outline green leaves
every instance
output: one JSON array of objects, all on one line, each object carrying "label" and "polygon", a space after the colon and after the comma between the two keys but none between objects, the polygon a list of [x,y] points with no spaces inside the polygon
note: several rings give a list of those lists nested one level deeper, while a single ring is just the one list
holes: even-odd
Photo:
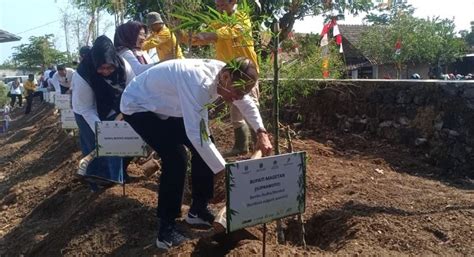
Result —
[{"label": "green leaves", "polygon": [[207,130],[207,126],[206,123],[204,119],[201,119],[200,124],[200,142],[202,147],[204,142],[209,140],[209,135]]},{"label": "green leaves", "polygon": [[[401,70],[401,64],[408,65],[416,63],[428,63],[432,64],[443,63],[449,63],[462,56],[466,45],[456,36],[454,24],[452,20],[436,17],[425,19],[416,18],[408,15],[403,15],[392,20],[387,26],[371,26],[361,36],[357,46],[363,53],[363,54],[379,63],[397,63]],[[398,39],[401,41],[401,53],[395,56],[395,45]]]},{"label": "green leaves", "polygon": [[19,67],[30,69],[37,69],[43,66],[47,66],[54,63],[67,63],[67,57],[66,53],[60,51],[55,48],[52,42],[54,35],[52,34],[48,34],[43,36],[33,36],[29,38],[30,44],[22,44],[19,46],[13,47],[15,51],[12,56],[13,56],[13,60],[17,63]]}]

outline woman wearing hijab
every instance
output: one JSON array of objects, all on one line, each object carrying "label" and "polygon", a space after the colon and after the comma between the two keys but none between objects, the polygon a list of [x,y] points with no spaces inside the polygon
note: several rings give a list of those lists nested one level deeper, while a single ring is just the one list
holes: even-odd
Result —
[{"label": "woman wearing hijab", "polygon": [[[122,93],[126,86],[135,76],[135,75],[129,64],[118,55],[112,42],[107,36],[100,36],[95,41],[93,46],[87,56],[82,60],[72,78],[73,89],[72,96],[72,103],[73,109],[80,133],[80,140],[83,155],[87,155],[96,148],[95,141],[95,123],[99,121],[114,120],[120,113],[120,102]],[[114,182],[123,183],[127,177],[124,166],[123,159],[118,157],[100,157],[94,159],[88,166],[85,176],[88,178],[99,178]],[[97,190],[97,184],[91,183],[92,189]]]},{"label": "woman wearing hijab", "polygon": [[151,59],[146,51],[141,50],[144,44],[146,37],[146,27],[143,23],[135,21],[130,21],[117,27],[114,38],[114,44],[119,55],[125,59],[131,66],[135,74],[138,75],[154,65]]}]

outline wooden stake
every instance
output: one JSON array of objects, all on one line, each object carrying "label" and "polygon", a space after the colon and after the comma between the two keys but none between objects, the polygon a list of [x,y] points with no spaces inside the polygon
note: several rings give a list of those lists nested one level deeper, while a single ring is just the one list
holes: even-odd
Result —
[{"label": "wooden stake", "polygon": [[263,232],[262,247],[262,256],[265,257],[266,255],[266,234],[267,230],[266,223],[264,223],[263,226]]}]

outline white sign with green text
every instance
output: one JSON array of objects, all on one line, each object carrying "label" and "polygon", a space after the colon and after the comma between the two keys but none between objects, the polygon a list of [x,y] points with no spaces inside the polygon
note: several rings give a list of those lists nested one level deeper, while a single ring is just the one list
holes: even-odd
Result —
[{"label": "white sign with green text", "polygon": [[127,122],[123,121],[102,121],[100,122],[96,122],[96,134],[97,152],[97,156],[115,156],[119,157],[136,156],[145,156],[146,152],[145,143]]},{"label": "white sign with green text", "polygon": [[54,102],[57,109],[63,110],[72,109],[71,99],[71,95],[69,94],[64,94],[56,93]]},{"label": "white sign with green text", "polygon": [[264,223],[277,219],[304,212],[305,208],[305,181],[306,169],[305,152],[297,152],[251,160],[247,160],[226,164],[227,206],[226,216],[227,226],[227,231],[231,232],[242,228]]},{"label": "white sign with green text", "polygon": [[54,104],[54,98],[56,93],[54,92],[48,92],[49,96],[48,99],[48,103],[50,103]]},{"label": "white sign with green text", "polygon": [[78,127],[73,111],[69,109],[70,110],[61,110],[60,113],[61,127],[64,129],[77,129]]}]

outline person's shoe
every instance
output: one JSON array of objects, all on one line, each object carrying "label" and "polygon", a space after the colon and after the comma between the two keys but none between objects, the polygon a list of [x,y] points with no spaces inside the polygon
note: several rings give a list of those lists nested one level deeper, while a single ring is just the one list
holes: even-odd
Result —
[{"label": "person's shoe", "polygon": [[159,234],[158,238],[156,240],[156,245],[158,248],[167,250],[171,248],[172,247],[179,245],[185,241],[189,240],[189,239],[177,231],[175,227],[171,227],[173,228],[168,229],[164,232]]},{"label": "person's shoe", "polygon": [[198,211],[192,211],[192,208],[188,213],[188,214],[185,219],[186,222],[191,225],[201,225],[212,226],[213,223],[215,219],[215,215],[206,207]]},{"label": "person's shoe", "polygon": [[246,154],[249,152],[249,129],[247,125],[242,126],[242,127],[234,129],[234,144],[233,148],[229,151],[223,154],[225,158],[239,155]]}]

